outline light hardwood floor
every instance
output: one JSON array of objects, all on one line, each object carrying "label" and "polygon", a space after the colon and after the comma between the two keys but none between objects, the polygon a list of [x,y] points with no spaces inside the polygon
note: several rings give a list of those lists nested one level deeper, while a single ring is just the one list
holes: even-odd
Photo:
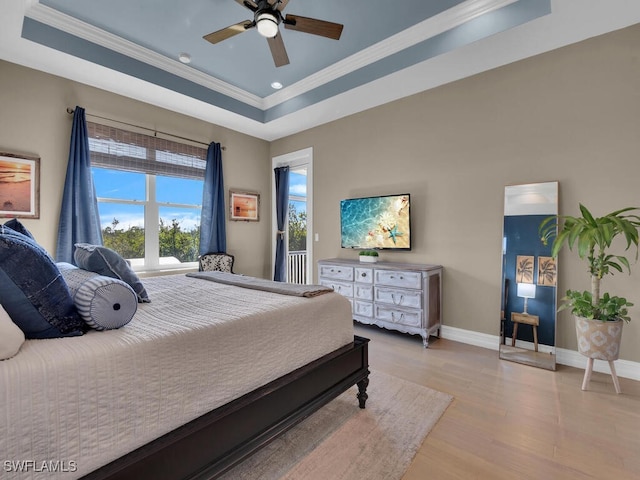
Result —
[{"label": "light hardwood floor", "polygon": [[356,325],[356,334],[370,338],[369,355],[370,369],[384,372],[453,395],[455,399],[423,443],[403,480],[485,479],[489,480],[558,479],[640,480],[640,382],[620,378],[622,394],[616,395],[610,374],[594,373],[588,391],[581,391],[583,370],[559,365],[555,372],[499,360],[498,352],[442,339],[432,339],[427,350],[423,348],[421,338],[380,329],[376,327]]}]

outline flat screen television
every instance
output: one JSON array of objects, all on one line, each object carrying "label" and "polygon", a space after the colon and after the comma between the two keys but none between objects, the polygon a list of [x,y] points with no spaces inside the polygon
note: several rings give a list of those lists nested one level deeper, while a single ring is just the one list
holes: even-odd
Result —
[{"label": "flat screen television", "polygon": [[341,248],[364,249],[384,249],[411,250],[411,239],[410,194],[401,194],[345,199],[340,202]]}]

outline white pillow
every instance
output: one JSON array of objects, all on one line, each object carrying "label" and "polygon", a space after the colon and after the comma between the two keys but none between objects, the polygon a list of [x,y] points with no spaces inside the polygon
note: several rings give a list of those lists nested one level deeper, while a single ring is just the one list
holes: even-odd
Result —
[{"label": "white pillow", "polygon": [[25,339],[24,333],[22,331],[11,319],[8,314],[0,304],[0,360],[5,360],[10,358],[17,354]]}]

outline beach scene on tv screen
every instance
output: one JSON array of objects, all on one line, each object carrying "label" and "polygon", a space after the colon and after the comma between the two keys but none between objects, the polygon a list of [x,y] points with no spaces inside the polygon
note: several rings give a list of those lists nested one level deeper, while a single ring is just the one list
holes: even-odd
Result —
[{"label": "beach scene on tv screen", "polygon": [[410,248],[410,238],[409,195],[392,195],[394,196],[373,197],[345,200],[341,201],[341,228],[342,248],[389,248],[406,249]]}]

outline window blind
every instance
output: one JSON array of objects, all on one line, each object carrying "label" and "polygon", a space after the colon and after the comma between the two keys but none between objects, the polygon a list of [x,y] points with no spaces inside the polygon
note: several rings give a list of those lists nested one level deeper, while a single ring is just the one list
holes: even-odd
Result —
[{"label": "window blind", "polygon": [[207,149],[165,139],[124,130],[87,121],[91,165],[96,167],[192,179],[204,179]]}]

